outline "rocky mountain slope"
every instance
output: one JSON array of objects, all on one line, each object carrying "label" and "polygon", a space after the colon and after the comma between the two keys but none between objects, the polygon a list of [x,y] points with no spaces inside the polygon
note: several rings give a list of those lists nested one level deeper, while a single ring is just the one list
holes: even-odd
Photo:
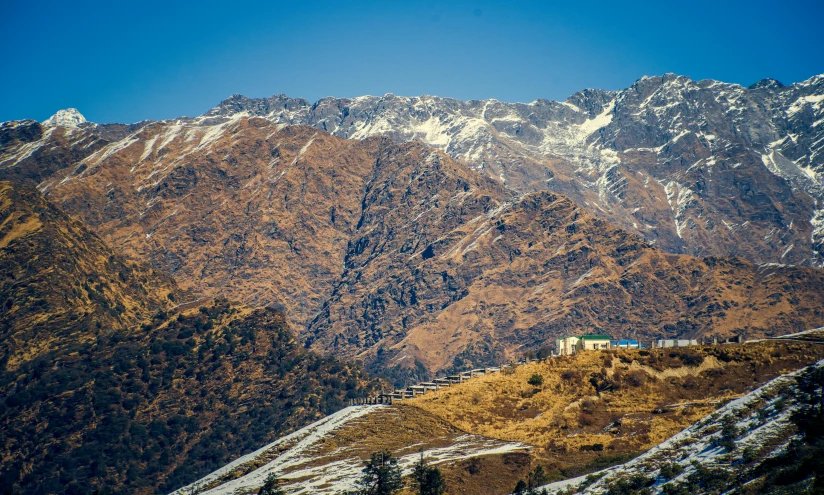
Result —
[{"label": "rocky mountain slope", "polygon": [[0,266],[3,272],[0,294],[0,477],[1,493],[154,493],[175,489],[228,462],[234,454],[244,452],[341,408],[349,398],[374,392],[381,384],[366,377],[360,368],[309,352],[294,338],[281,311],[267,308],[254,309],[219,299],[178,304],[184,295],[171,280],[142,265],[123,259],[83,226],[52,206],[32,187],[0,181]]},{"label": "rocky mountain slope", "polygon": [[3,270],[0,285],[0,366],[8,370],[16,369],[22,362],[29,361],[70,342],[75,344],[136,325],[160,311],[168,310],[185,296],[171,279],[146,266],[123,258],[83,225],[53,206],[33,187],[0,181],[0,266]]},{"label": "rocky mountain slope", "polygon": [[221,123],[175,121],[148,124],[46,178],[39,187],[60,207],[82,219],[119,250],[173,274],[182,287],[207,295],[223,294],[257,306],[281,306],[307,346],[322,352],[363,359],[375,369],[399,369],[397,377],[500,361],[517,352],[546,345],[562,333],[595,331],[646,338],[660,335],[697,337],[745,332],[752,336],[803,329],[824,324],[824,271],[778,265],[760,266],[738,259],[701,259],[665,254],[591,214],[564,197],[545,191],[515,196],[493,180],[420,143],[395,144],[388,139],[344,140],[306,126],[284,126],[265,119],[239,116]]},{"label": "rocky mountain slope", "polygon": [[821,266],[824,254],[824,183],[824,75],[788,86],[766,79],[748,88],[711,80],[693,81],[686,77],[668,74],[660,77],[645,77],[621,91],[583,90],[560,102],[543,100],[511,104],[495,100],[465,101],[435,97],[366,96],[355,98],[324,98],[315,103],[280,95],[257,100],[235,95],[202,116],[199,122],[220,122],[239,115],[262,116],[277,123],[307,124],[350,140],[385,134],[397,142],[419,140],[498,179],[516,191],[549,190],[565,194],[592,213],[641,236],[667,252],[697,255],[742,256],[758,263],[771,262]]},{"label": "rocky mountain slope", "polygon": [[90,123],[74,109],[60,111],[42,124],[33,120],[13,121],[0,123],[0,180],[27,181],[36,185],[59,170],[77,163],[106,145],[121,139],[147,123],[130,124],[100,124]]}]

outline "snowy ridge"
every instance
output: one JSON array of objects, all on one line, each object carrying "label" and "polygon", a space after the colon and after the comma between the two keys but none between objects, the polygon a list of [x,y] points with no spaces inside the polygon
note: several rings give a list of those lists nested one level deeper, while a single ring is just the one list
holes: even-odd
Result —
[{"label": "snowy ridge", "polygon": [[[138,127],[81,124],[81,114],[63,110],[46,123],[64,122],[48,131],[99,133],[111,146],[85,165],[92,168],[116,155],[134,161],[134,173],[147,168],[153,180],[140,187],[150,187],[197,150],[209,153],[217,140],[230,138],[242,118],[261,117],[279,125],[305,124],[346,139],[360,139],[383,134],[398,142],[418,140],[505,184],[519,194],[542,189],[561,193],[601,218],[638,235],[666,252],[703,256],[740,256],[760,264],[772,262],[818,267],[824,266],[824,95],[824,75],[786,86],[769,79],[749,87],[709,80],[696,81],[680,75],[644,76],[629,87],[619,91],[583,90],[561,102],[539,99],[529,103],[506,103],[494,99],[465,101],[434,96],[405,97],[391,94],[350,98],[323,98],[316,102],[281,95],[256,99],[234,95],[200,117],[164,121],[162,134],[134,154],[125,138]],[[0,155],[1,166],[12,167],[48,151],[51,141],[12,145]],[[273,163],[271,176],[274,181],[288,163]],[[18,134],[15,126],[5,126],[9,136]],[[175,164],[163,156],[175,154]]]},{"label": "snowy ridge", "polygon": [[[505,103],[494,99],[464,101],[433,96],[406,97],[391,94],[350,98],[324,98],[314,103],[281,95],[254,100],[236,94],[200,117],[196,121],[213,124],[238,115],[259,116],[278,123],[310,125],[343,138],[360,139],[383,134],[397,141],[421,140],[520,192],[549,189],[563,194],[668,251],[700,255],[739,253],[738,246],[749,245],[760,254],[752,259],[757,262],[781,262],[817,266],[824,264],[824,236],[816,224],[811,235],[808,228],[798,227],[787,242],[753,240],[756,231],[776,228],[780,219],[751,231],[726,229],[725,225],[742,225],[753,216],[749,211],[728,207],[728,194],[746,173],[753,177],[753,191],[740,191],[745,204],[762,193],[779,203],[791,195],[793,204],[804,205],[804,212],[783,212],[800,225],[818,217],[808,205],[824,203],[824,77],[819,76],[788,86],[767,79],[749,88],[712,80],[695,81],[685,76],[668,74],[644,77],[620,91],[583,90],[561,102],[538,99],[530,103]],[[669,202],[673,215],[665,222],[649,222],[644,219],[659,216],[655,206]],[[642,186],[619,181],[629,173],[638,173],[654,180]],[[712,236],[727,240],[726,248],[700,244]],[[676,198],[667,198],[663,185],[678,184]],[[686,235],[701,216],[700,233]],[[796,244],[794,251],[783,257],[788,244]],[[767,181],[761,180],[765,172],[774,176]],[[726,173],[741,167],[741,174]]]},{"label": "snowy ridge", "polygon": [[[192,484],[174,491],[171,495],[192,495],[196,494],[227,495],[256,493],[269,474],[273,473],[284,481],[283,489],[289,494],[337,494],[355,488],[363,470],[363,460],[353,446],[344,444],[330,453],[318,453],[326,441],[334,437],[335,431],[345,426],[351,426],[358,421],[370,422],[369,416],[392,407],[383,405],[352,406],[337,412],[238,459]],[[463,434],[452,439],[451,445],[423,449],[424,456],[433,464],[482,455],[499,454],[528,449],[524,444],[495,440],[468,434]],[[410,473],[420,454],[413,444],[402,450],[409,453],[396,456],[399,464],[405,475]]]},{"label": "snowy ridge", "polygon": [[[665,481],[659,478],[650,488],[653,493],[662,493],[662,486],[668,482],[679,482],[697,470],[691,463],[696,462],[702,466],[715,468],[729,465],[728,451],[715,443],[721,438],[720,425],[724,420],[731,421],[742,434],[734,440],[737,449],[776,445],[766,456],[775,456],[785,449],[791,437],[789,430],[792,425],[789,418],[795,408],[780,406],[780,398],[795,386],[795,377],[809,367],[779,377],[751,392],[730,402],[713,413],[640,456],[626,463],[588,475],[549,484],[543,487],[550,493],[565,493],[570,489],[581,486],[588,476],[598,477],[597,481],[574,493],[603,493],[611,482],[638,474],[653,478],[657,477],[662,466],[671,463],[679,464],[683,468],[683,472],[671,480]],[[810,367],[824,367],[823,359]],[[802,332],[798,335],[819,331]]]},{"label": "snowy ridge", "polygon": [[281,451],[281,447],[286,448],[285,453],[277,456],[273,461],[258,469],[240,478],[232,480],[204,493],[232,493],[237,488],[253,485],[258,487],[262,485],[266,477],[271,472],[280,473],[304,449],[320,440],[343,424],[371,412],[371,407],[353,407],[343,409],[282,438],[249,454],[243,456],[190,485],[177,490],[171,495],[186,495],[199,493],[200,488],[218,482],[224,477],[231,474],[234,470],[256,459],[265,454],[275,451]]}]

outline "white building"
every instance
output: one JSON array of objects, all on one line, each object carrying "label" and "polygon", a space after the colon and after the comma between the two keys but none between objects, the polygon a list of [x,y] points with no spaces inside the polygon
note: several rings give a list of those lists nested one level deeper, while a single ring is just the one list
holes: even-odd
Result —
[{"label": "white building", "polygon": [[556,351],[558,355],[571,355],[575,353],[577,349],[577,344],[581,337],[575,336],[567,336],[556,339]]},{"label": "white building", "polygon": [[679,347],[684,347],[698,345],[697,340],[693,339],[660,339],[656,341],[656,347],[662,348]]}]

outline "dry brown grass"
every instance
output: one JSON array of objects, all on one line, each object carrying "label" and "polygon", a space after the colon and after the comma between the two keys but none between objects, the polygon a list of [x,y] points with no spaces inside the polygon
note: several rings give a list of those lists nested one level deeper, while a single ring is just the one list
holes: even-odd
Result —
[{"label": "dry brown grass", "polygon": [[[711,346],[682,349],[590,352],[518,366],[511,374],[498,373],[484,376],[410,400],[411,404],[443,419],[461,430],[503,440],[523,442],[539,448],[534,451],[540,462],[559,463],[561,470],[572,465],[582,466],[608,456],[643,451],[663,441],[732,398],[737,397],[776,376],[801,367],[824,357],[824,345],[768,341],[743,345]],[[543,375],[543,386],[535,387],[526,383],[533,374]],[[697,358],[700,365],[684,366],[683,361],[695,363]]]}]

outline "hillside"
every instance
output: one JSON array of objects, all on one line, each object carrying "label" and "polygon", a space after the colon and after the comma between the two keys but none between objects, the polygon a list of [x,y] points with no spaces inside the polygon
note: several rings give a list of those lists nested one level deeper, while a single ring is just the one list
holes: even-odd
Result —
[{"label": "hillside", "polygon": [[824,272],[807,268],[755,264],[739,259],[701,258],[664,254],[630,234],[590,214],[563,196],[543,191],[514,196],[498,184],[445,155],[418,143],[395,144],[387,139],[343,140],[309,127],[276,125],[265,119],[240,116],[219,123],[182,121],[148,124],[45,180],[40,186],[52,201],[88,224],[117,249],[173,274],[181,287],[209,296],[222,294],[254,306],[281,306],[303,342],[316,351],[361,360],[399,381],[437,371],[501,362],[528,349],[537,349],[564,333],[604,332],[638,337],[730,335],[744,332],[750,338],[824,325]]},{"label": "hillside", "polygon": [[[174,492],[174,495],[222,495],[255,493],[270,472],[284,480],[284,489],[291,494],[339,494],[355,488],[363,466],[362,460],[367,459],[374,452],[384,449],[390,450],[407,473],[423,451],[425,456],[440,463],[462,462],[483,459],[491,456],[512,476],[522,475],[528,462],[527,446],[518,443],[504,442],[465,433],[415,407],[399,406],[350,406],[233,462],[190,485]],[[488,475],[484,480],[503,489],[507,482]]]},{"label": "hillside", "polygon": [[812,494],[821,492],[821,457],[822,450],[820,402],[824,371],[820,361],[802,370],[775,379],[754,391],[732,402],[646,453],[631,461],[581,478],[554,483],[543,487],[551,494],[594,493],[619,493],[629,490],[644,490],[648,493],[673,495],[726,493],[733,494]]},{"label": "hillside", "polygon": [[0,367],[12,371],[21,364],[67,343],[79,344],[135,325],[160,311],[168,310],[185,296],[171,279],[146,266],[123,258],[84,226],[53,206],[34,187],[0,181],[0,265],[2,272],[0,293]]},{"label": "hillside", "polygon": [[[409,402],[465,431],[511,442],[524,442],[536,447],[533,454],[551,475],[568,477],[649,449],[716,409],[720,405],[779,375],[801,368],[824,358],[824,347],[820,339],[818,344],[789,341],[766,341],[736,345],[717,345],[676,349],[627,350],[584,353],[517,367],[513,374],[496,374],[480,377],[465,385],[432,392]],[[534,373],[543,376],[543,384],[536,387],[527,383]]]},{"label": "hillside", "polygon": [[565,195],[595,215],[640,236],[666,252],[699,256],[739,256],[757,263],[787,263],[809,266],[822,266],[824,144],[821,122],[824,117],[824,75],[789,85],[766,79],[748,88],[715,80],[696,81],[674,74],[640,78],[629,87],[615,91],[588,89],[574,93],[564,101],[536,100],[530,103],[506,103],[495,100],[464,101],[434,96],[407,97],[390,94],[352,98],[324,98],[314,103],[280,94],[266,99],[234,95],[203,115],[203,121],[218,122],[241,115],[260,116],[278,123],[310,125],[349,140],[384,134],[399,142],[418,140],[440,150],[518,191],[548,190]]},{"label": "hillside", "polygon": [[[646,475],[658,468],[644,461],[677,444],[699,452],[721,427],[697,436],[687,432],[714,424],[729,411],[764,393],[745,395],[776,377],[803,368],[824,357],[824,341],[818,333],[814,344],[807,341],[767,341],[737,345],[721,345],[679,349],[587,353],[518,366],[510,373],[493,373],[392,405],[351,406],[241,458],[173,494],[254,494],[269,473],[283,480],[286,493],[337,494],[355,487],[363,462],[371,453],[388,448],[408,476],[421,452],[444,473],[451,494],[507,494],[538,465],[544,470],[547,481],[571,479],[551,486],[555,489],[581,485],[585,474],[613,465],[621,465],[607,473],[621,473],[624,466],[643,465]],[[756,405],[747,406],[749,416],[777,422],[795,407],[795,397],[782,385],[793,378],[782,378],[768,386],[784,398],[785,408],[759,416]],[[529,385],[528,378],[537,373],[543,376],[543,385]],[[766,441],[755,455],[765,457],[771,443]],[[629,464],[621,464],[646,451],[650,451]],[[696,437],[692,442],[680,441],[690,435]],[[748,441],[740,440],[742,450]]]},{"label": "hillside", "polygon": [[377,389],[356,367],[306,352],[294,339],[281,313],[270,309],[251,310],[216,300],[127,331],[117,331],[88,342],[72,342],[0,374],[0,389],[5,397],[0,413],[0,426],[5,432],[2,454],[2,483],[7,493],[30,493],[36,489],[48,493],[86,493],[90,492],[144,494],[170,491],[228,462],[231,458],[342,407],[349,398]]},{"label": "hillside", "polygon": [[172,305],[185,295],[165,276],[119,256],[80,223],[69,218],[30,187],[0,181],[0,264],[3,268],[0,373],[0,492],[5,494],[40,493],[86,494],[91,492],[145,494],[172,490],[226,463],[235,453],[244,452],[341,408],[347,399],[376,391],[380,383],[367,377],[357,366],[307,352],[289,329],[282,312],[269,308],[254,309],[219,299]]}]

